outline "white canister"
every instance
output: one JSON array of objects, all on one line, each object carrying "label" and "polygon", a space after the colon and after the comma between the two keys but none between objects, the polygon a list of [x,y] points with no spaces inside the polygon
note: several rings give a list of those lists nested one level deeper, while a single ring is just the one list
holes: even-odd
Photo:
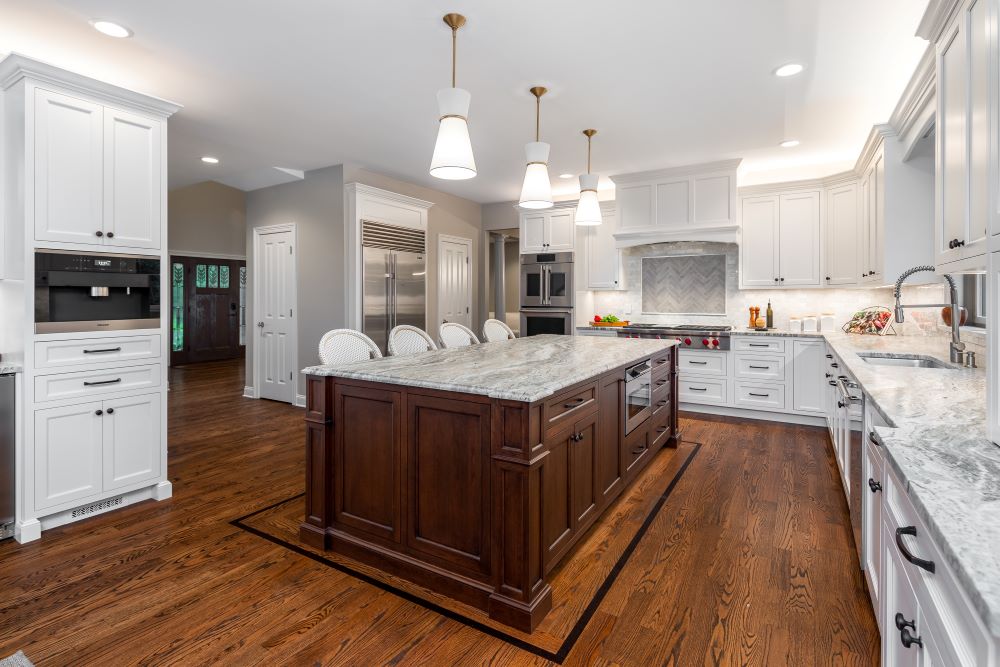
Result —
[{"label": "white canister", "polygon": [[789,318],[789,325],[788,330],[792,333],[800,333],[802,330],[802,323],[801,318],[794,316]]},{"label": "white canister", "polygon": [[820,317],[820,331],[825,332],[832,332],[836,330],[835,317],[833,313],[822,313]]},{"label": "white canister", "polygon": [[813,333],[818,331],[818,321],[816,315],[807,315],[802,317],[802,332],[807,333]]}]

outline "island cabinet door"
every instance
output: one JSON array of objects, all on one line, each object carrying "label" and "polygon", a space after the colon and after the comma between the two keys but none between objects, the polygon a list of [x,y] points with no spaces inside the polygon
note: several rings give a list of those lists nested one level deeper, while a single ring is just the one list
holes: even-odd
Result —
[{"label": "island cabinet door", "polygon": [[624,431],[624,424],[622,411],[624,382],[619,373],[612,377],[603,379],[600,386],[599,405],[599,426],[596,446],[597,450],[597,486],[601,507],[607,506],[622,490],[624,474],[623,460],[620,454],[621,442]]},{"label": "island cabinet door", "polygon": [[575,444],[569,439],[573,429],[568,428],[546,437],[547,454],[540,469],[540,507],[543,554],[543,568],[546,573],[552,568],[569,546],[573,533],[573,510],[570,499],[571,444]]},{"label": "island cabinet door", "polygon": [[480,579],[491,573],[491,499],[490,495],[491,433],[491,404],[475,401],[466,396],[461,400],[409,393],[407,397],[406,501],[407,513],[406,541],[408,552],[422,559],[461,569]]},{"label": "island cabinet door", "polygon": [[336,426],[335,450],[333,465],[335,522],[350,532],[358,531],[394,543],[402,542],[402,514],[400,508],[401,429],[402,421],[400,392],[338,384],[336,388],[334,421]]},{"label": "island cabinet door", "polygon": [[593,412],[590,416],[577,422],[570,437],[570,492],[574,532],[585,530],[596,517],[601,495],[597,478],[598,460],[599,414]]}]

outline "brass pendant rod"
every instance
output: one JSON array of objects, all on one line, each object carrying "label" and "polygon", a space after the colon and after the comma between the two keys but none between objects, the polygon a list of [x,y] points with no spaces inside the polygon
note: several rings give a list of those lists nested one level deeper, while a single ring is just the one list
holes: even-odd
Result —
[{"label": "brass pendant rod", "polygon": [[540,97],[536,97],[536,142],[540,142]]},{"label": "brass pendant rod", "polygon": [[592,136],[597,133],[597,129],[587,129],[581,132],[587,137],[588,141],[588,147],[587,170],[587,174],[590,174],[591,170],[591,142]]},{"label": "brass pendant rod", "polygon": [[456,70],[457,48],[457,27],[453,27],[452,30],[453,43],[452,64],[452,88],[458,87],[456,85]]}]

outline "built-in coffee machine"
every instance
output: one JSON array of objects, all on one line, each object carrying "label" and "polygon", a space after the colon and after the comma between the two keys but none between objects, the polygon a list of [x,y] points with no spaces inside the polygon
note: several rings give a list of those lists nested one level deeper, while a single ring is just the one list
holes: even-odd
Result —
[{"label": "built-in coffee machine", "polygon": [[158,328],[160,321],[160,261],[157,257],[114,254],[81,254],[57,251],[35,252],[35,334]]}]

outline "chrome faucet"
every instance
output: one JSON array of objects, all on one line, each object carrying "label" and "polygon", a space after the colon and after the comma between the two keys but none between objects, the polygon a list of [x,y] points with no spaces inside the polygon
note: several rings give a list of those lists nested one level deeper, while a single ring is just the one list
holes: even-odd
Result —
[{"label": "chrome faucet", "polygon": [[974,356],[965,351],[966,345],[960,339],[959,327],[960,323],[960,309],[956,284],[951,275],[947,274],[941,274],[950,287],[950,304],[913,304],[905,305],[901,303],[901,288],[906,278],[917,272],[935,272],[935,267],[926,265],[922,265],[910,269],[902,273],[896,282],[894,288],[895,306],[894,310],[896,323],[904,323],[904,308],[951,308],[951,318],[952,340],[950,344],[950,362],[957,364],[965,364],[970,361],[974,366]]}]

